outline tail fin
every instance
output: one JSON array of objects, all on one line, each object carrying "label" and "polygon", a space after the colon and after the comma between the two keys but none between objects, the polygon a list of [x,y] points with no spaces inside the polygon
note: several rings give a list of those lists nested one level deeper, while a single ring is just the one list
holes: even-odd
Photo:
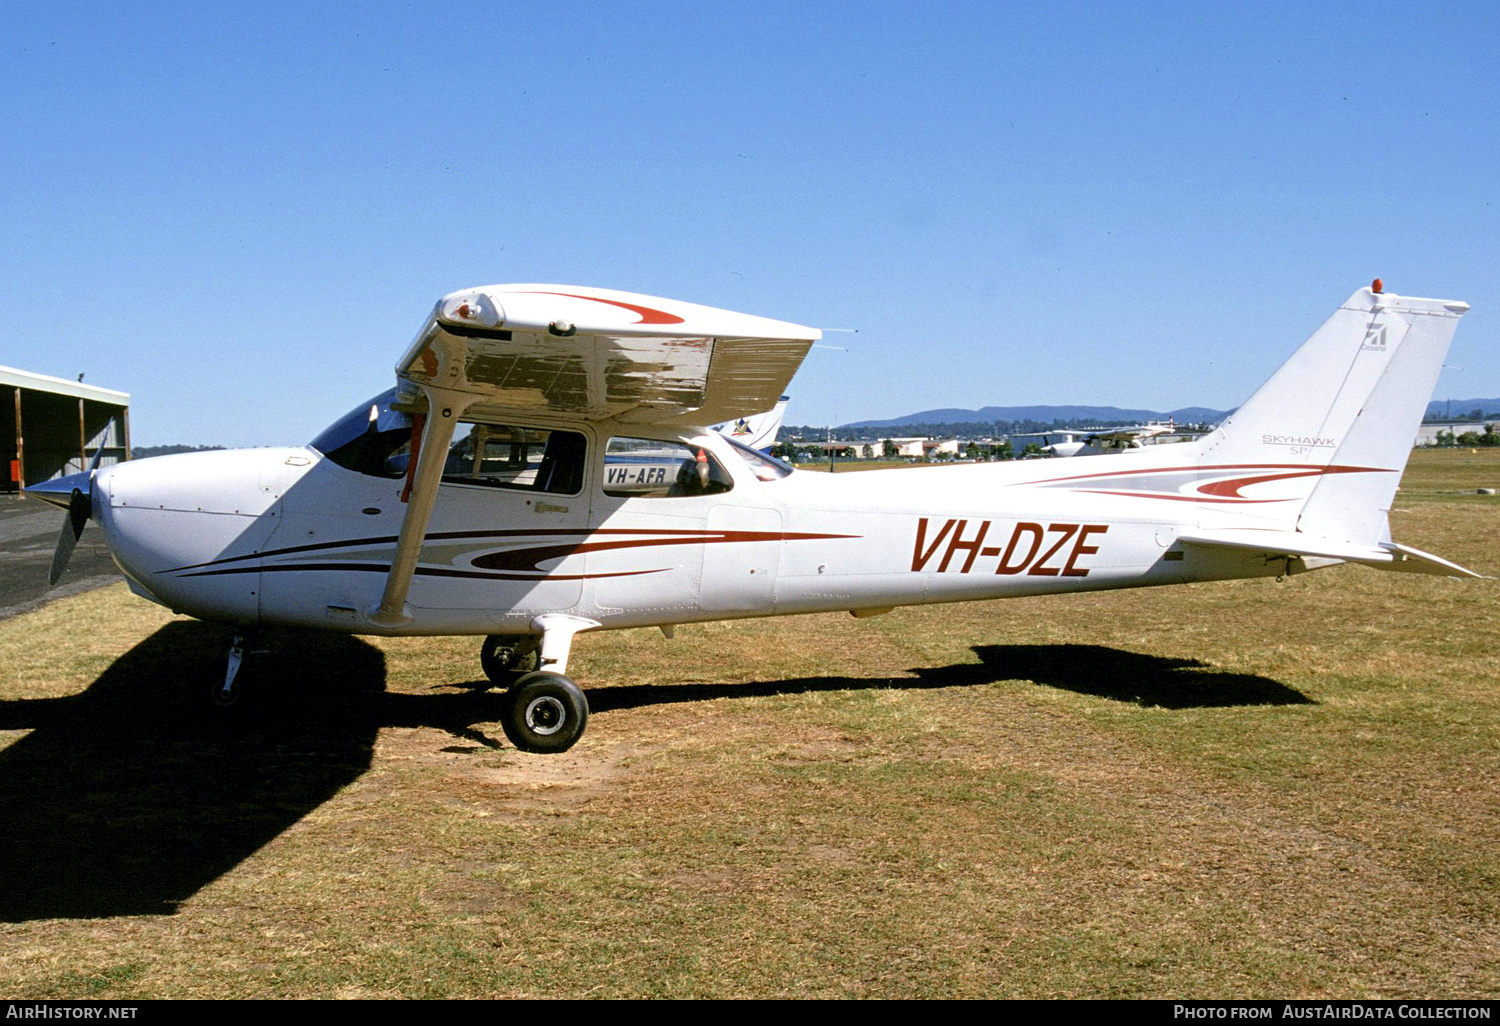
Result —
[{"label": "tail fin", "polygon": [[1271,378],[1212,434],[1199,443],[1203,464],[1287,468],[1306,466],[1311,473],[1293,475],[1313,485],[1298,514],[1288,508],[1284,529],[1370,547],[1390,541],[1387,515],[1458,320],[1469,307],[1461,302],[1403,297],[1364,288],[1354,293]]},{"label": "tail fin", "polygon": [[716,425],[714,429],[740,443],[759,450],[768,451],[775,443],[789,397],[781,396],[776,405],[769,411]]}]

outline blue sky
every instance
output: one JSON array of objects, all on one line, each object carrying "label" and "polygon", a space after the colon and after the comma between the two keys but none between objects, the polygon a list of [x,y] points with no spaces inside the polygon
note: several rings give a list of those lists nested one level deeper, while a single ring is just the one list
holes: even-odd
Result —
[{"label": "blue sky", "polygon": [[836,423],[952,406],[1078,402],[1152,408],[1237,405],[1352,291],[1379,274],[1392,291],[1470,301],[1436,397],[1500,396],[1500,94],[1500,4],[927,3],[17,4],[0,5],[0,224],[0,363],[132,392],[135,443],[296,444],[392,380],[392,366],[439,294],[490,282],[547,281],[628,289],[859,333],[828,337],[850,351],[814,350],[792,384],[791,423]]}]

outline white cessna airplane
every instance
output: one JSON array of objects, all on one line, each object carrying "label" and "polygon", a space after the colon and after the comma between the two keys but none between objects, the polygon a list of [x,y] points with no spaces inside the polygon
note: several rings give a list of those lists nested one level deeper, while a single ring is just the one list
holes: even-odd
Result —
[{"label": "white cessna airplane", "polygon": [[[592,629],[674,625],[694,621],[840,610],[871,617],[901,605],[1290,574],[1347,561],[1400,571],[1476,577],[1469,570],[1391,540],[1386,514],[1464,303],[1383,294],[1379,282],[1357,292],[1218,430],[1195,442],[1132,450],[1098,463],[1019,462],[833,475],[796,471],[707,427],[766,410],[777,400],[820,331],[788,323],[618,291],[544,284],[483,286],[443,298],[396,367],[396,387],[335,423],[305,447],[188,453],[91,470],[29,490],[67,509],[57,570],[87,518],[95,518],[134,592],[175,610],[237,627],[220,699],[232,700],[248,634],[265,624],[379,635],[484,634],[481,660],[488,678],[510,689],[501,711],[506,734],[525,751],[565,751],[583,734],[588,703],[565,671],[574,634]],[[612,467],[661,466],[664,451],[675,471],[611,475]]]},{"label": "white cessna airplane", "polygon": [[1049,433],[1043,436],[1048,443],[1042,447],[1042,452],[1052,456],[1069,457],[1084,455],[1096,455],[1143,447],[1144,440],[1175,431],[1175,425],[1170,419],[1167,423],[1155,422],[1140,425],[1054,432],[1062,436],[1058,442],[1051,442]]}]

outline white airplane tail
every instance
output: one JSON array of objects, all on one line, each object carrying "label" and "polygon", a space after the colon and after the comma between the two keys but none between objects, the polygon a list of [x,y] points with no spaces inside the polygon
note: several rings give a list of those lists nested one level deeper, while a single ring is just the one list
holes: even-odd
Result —
[{"label": "white airplane tail", "polygon": [[1439,573],[1461,572],[1461,568],[1391,542],[1387,515],[1458,320],[1469,307],[1461,302],[1405,297],[1380,292],[1379,284],[1356,291],[1252,397],[1198,445],[1203,469],[1244,471],[1223,493],[1261,503],[1254,511],[1267,530],[1287,536],[1271,546],[1266,531],[1238,529],[1222,520],[1197,536],[1199,542],[1360,561],[1397,569]]},{"label": "white airplane tail", "polygon": [[766,412],[715,425],[713,429],[744,445],[760,450],[768,450],[775,444],[789,397],[781,396],[775,406]]}]

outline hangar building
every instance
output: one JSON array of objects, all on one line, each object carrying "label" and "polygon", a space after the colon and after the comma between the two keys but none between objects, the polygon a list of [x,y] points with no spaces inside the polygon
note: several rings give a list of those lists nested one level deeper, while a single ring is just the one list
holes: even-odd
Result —
[{"label": "hangar building", "polygon": [[101,467],[129,459],[129,394],[0,366],[0,457],[6,461],[0,483],[3,490],[13,492],[30,485],[83,470],[96,451],[102,448]]}]

